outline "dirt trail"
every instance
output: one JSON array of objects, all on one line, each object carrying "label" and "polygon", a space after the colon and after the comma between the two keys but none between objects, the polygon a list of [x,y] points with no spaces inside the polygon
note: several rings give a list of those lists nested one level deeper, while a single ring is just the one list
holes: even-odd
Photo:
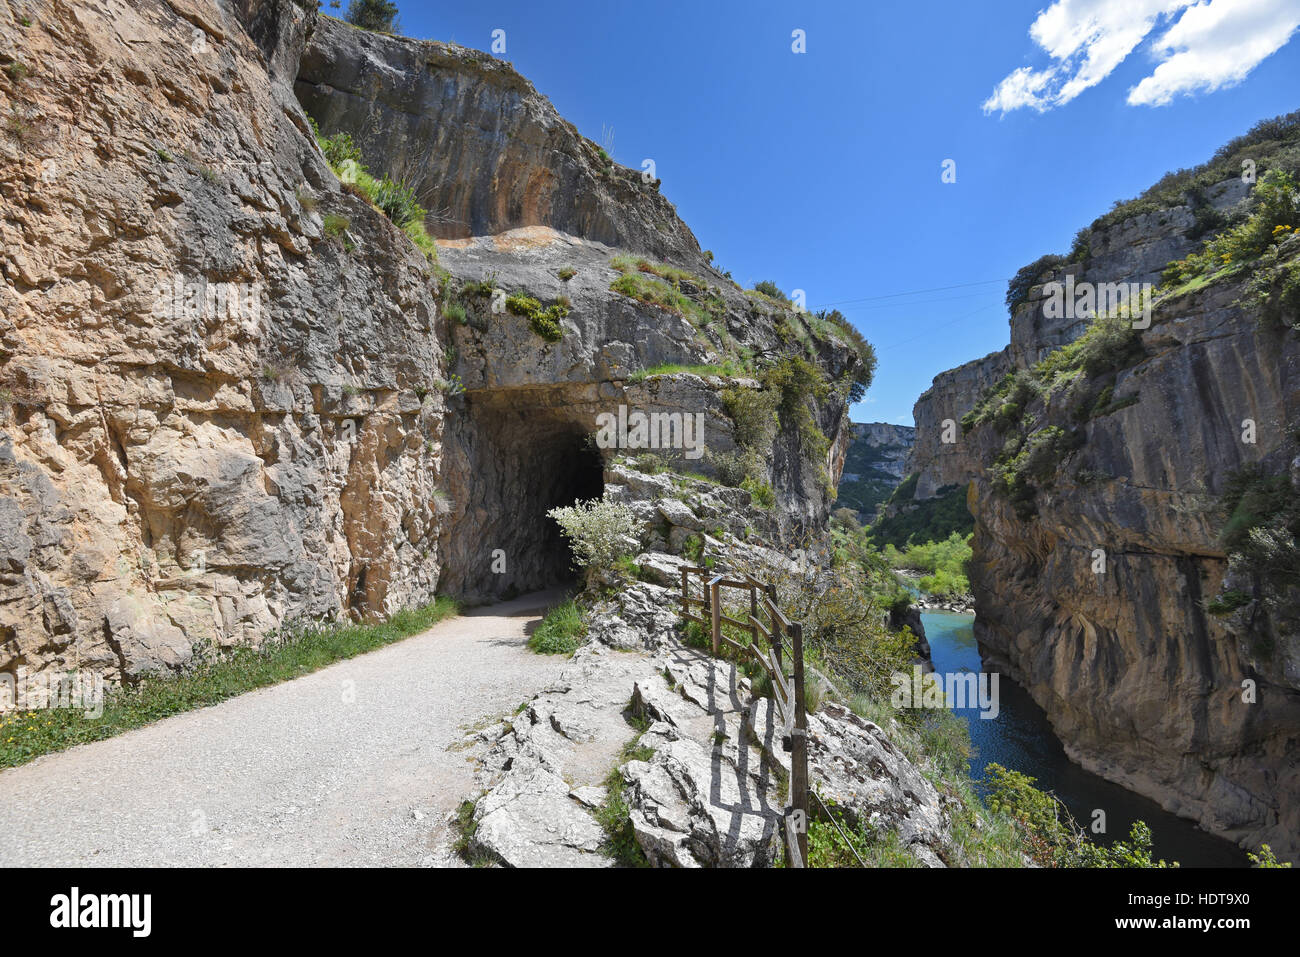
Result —
[{"label": "dirt trail", "polygon": [[535,655],[526,648],[527,634],[558,593],[538,593],[466,613],[404,641],[299,678],[112,738],[44,757],[0,775],[0,865],[198,865],[423,865],[451,863],[444,817],[474,789],[472,755],[458,748],[468,729],[511,711],[555,680],[567,658]]}]

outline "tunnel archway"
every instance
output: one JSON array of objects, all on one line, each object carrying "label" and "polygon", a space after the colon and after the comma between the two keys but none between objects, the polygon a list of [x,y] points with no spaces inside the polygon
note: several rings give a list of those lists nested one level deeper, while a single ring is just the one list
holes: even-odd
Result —
[{"label": "tunnel archway", "polygon": [[592,440],[597,409],[559,390],[507,389],[477,391],[464,397],[448,414],[444,448],[445,485],[453,501],[440,538],[441,592],[471,599],[498,598],[577,581],[571,547],[547,511],[603,495],[605,459]]}]

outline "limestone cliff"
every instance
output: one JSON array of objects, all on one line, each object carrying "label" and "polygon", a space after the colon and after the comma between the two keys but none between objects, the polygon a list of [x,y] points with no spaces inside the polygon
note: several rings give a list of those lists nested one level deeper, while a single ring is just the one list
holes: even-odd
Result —
[{"label": "limestone cliff", "polygon": [[[809,360],[837,382],[853,370],[854,353],[773,303],[744,293],[702,261],[696,241],[652,182],[606,161],[509,65],[455,46],[367,34],[280,0],[87,0],[45,5],[28,27],[0,18],[0,60],[25,67],[0,71],[0,278],[0,670],[90,667],[114,680],[187,663],[196,643],[255,643],[281,623],[306,617],[372,616],[429,600],[437,590],[480,596],[545,585],[567,574],[567,559],[544,510],[601,488],[617,453],[589,446],[595,415],[621,406],[703,416],[708,450],[723,454],[735,444],[719,391],[758,383],[687,375],[633,377],[661,363],[697,365],[779,349],[797,325]],[[809,404],[827,447],[814,455],[790,428],[775,437],[763,480],[772,487],[771,537],[824,520],[849,438],[844,391],[836,388]],[[351,132],[374,170],[414,181],[443,247],[440,264],[421,253],[387,217],[334,174],[318,147],[304,103],[327,132]],[[709,316],[708,324],[613,291],[616,252],[673,261],[691,274],[676,283],[685,311]],[[498,292],[569,303],[557,342],[533,332],[526,318],[491,308]],[[452,301],[469,305],[464,322],[447,318]]]},{"label": "limestone cliff", "polygon": [[[967,483],[982,471],[982,465],[971,445],[957,441],[961,419],[985,390],[1003,377],[1012,368],[1008,348],[962,365],[936,376],[931,387],[919,397],[913,408],[916,437],[906,465],[908,474],[917,476],[914,500],[932,499],[942,489]],[[946,429],[949,441],[944,441]]]},{"label": "limestone cliff", "polygon": [[[1072,758],[1242,844],[1269,842],[1288,860],[1300,854],[1300,636],[1292,613],[1300,581],[1270,593],[1230,571],[1222,501],[1243,473],[1296,478],[1300,408],[1300,350],[1293,316],[1264,318],[1264,297],[1248,271],[1157,290],[1149,328],[1117,333],[1113,354],[1058,351],[1089,329],[1090,317],[1050,317],[1044,283],[1073,275],[1075,282],[1160,282],[1165,265],[1201,247],[1209,223],[1240,222],[1246,213],[1248,185],[1231,178],[1163,208],[1117,215],[1082,232],[1073,256],[1045,264],[1013,311],[1008,349],[939,376],[916,406],[918,436],[912,459],[919,499],[946,485],[970,483],[968,504],[976,522],[971,580],[977,606],[976,634],[987,660],[1016,677],[1043,707]],[[1294,270],[1300,239],[1283,234],[1271,260]],[[943,445],[938,431],[943,419],[964,419],[955,444]],[[1215,596],[1240,595],[1227,615]]]}]

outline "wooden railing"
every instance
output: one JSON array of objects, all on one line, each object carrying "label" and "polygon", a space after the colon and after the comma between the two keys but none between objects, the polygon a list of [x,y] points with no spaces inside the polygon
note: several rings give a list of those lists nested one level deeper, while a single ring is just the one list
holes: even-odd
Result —
[{"label": "wooden railing", "polygon": [[[712,651],[716,657],[725,645],[742,658],[748,656],[766,671],[771,681],[776,708],[782,723],[782,745],[791,754],[790,803],[783,811],[788,867],[804,867],[807,861],[808,783],[807,754],[807,724],[805,704],[802,624],[790,621],[777,605],[775,586],[764,584],[748,574],[738,579],[715,573],[712,569],[687,566],[681,569],[681,616],[708,629]],[[723,614],[723,588],[747,592],[749,611],[745,621]],[[723,624],[748,633],[752,640],[747,646],[724,634]],[[691,595],[690,580],[698,576],[703,584],[700,596]],[[786,638],[788,642],[788,675]]]}]

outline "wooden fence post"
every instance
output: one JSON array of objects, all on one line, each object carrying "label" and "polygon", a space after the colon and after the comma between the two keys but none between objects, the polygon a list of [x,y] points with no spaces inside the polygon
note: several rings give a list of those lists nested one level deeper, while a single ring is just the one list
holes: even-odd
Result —
[{"label": "wooden fence post", "polygon": [[807,757],[807,720],[805,706],[802,624],[794,621],[788,629],[792,644],[794,693],[795,699],[795,727],[792,734],[793,744],[791,759],[791,795],[792,805],[796,812],[800,812],[803,826],[797,835],[798,844],[802,861],[807,866],[808,852],[807,825],[809,821],[809,783]]},{"label": "wooden fence post", "polygon": [[716,658],[720,654],[721,635],[720,578],[716,578],[709,584],[710,592],[711,618],[711,637],[713,654]]}]

